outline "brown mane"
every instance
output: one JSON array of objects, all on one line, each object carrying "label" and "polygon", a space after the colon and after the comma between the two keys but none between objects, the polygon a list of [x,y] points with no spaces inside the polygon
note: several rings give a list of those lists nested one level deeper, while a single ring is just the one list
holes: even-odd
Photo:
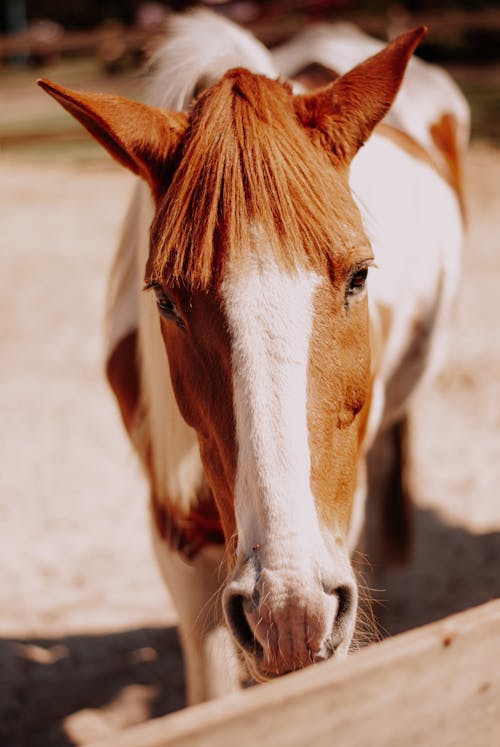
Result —
[{"label": "brown mane", "polygon": [[305,263],[313,267],[335,262],[333,257],[366,242],[360,227],[359,217],[348,189],[346,179],[335,171],[324,152],[312,143],[305,128],[295,118],[290,86],[241,69],[236,69],[229,72],[198,99],[190,115],[189,124],[174,158],[173,174],[152,226],[152,251],[147,272],[147,282],[181,283],[191,288],[204,289],[219,281],[228,253],[237,258],[242,256],[256,230],[263,232],[274,256],[281,264],[291,268]]}]

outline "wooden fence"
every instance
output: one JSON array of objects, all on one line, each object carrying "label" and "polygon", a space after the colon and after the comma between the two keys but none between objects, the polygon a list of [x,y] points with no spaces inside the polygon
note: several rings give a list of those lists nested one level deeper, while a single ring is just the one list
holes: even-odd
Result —
[{"label": "wooden fence", "polygon": [[277,681],[179,712],[130,729],[89,747],[243,747],[459,747],[495,747],[500,744],[500,599],[368,647],[341,663],[328,662],[288,676]]},{"label": "wooden fence", "polygon": [[[0,35],[0,64],[11,56],[25,55],[48,59],[54,55],[68,54],[77,55],[96,55],[106,63],[131,53],[143,52],[156,46],[157,41],[165,35],[165,26],[161,24],[149,29],[126,27],[117,22],[104,24],[98,28],[86,31],[64,30],[60,27],[48,31],[36,26],[10,36]],[[374,14],[358,12],[337,13],[336,20],[351,20],[369,33],[385,38],[412,26],[426,25],[430,28],[429,38],[474,31],[490,31],[500,28],[500,9],[492,4],[491,7],[466,12],[458,10],[429,10],[424,13],[414,13],[402,12],[398,5],[396,14],[390,6],[387,13]],[[301,27],[309,16],[307,4],[283,1],[266,5],[264,15],[246,25],[265,43],[274,43],[287,37]]]}]

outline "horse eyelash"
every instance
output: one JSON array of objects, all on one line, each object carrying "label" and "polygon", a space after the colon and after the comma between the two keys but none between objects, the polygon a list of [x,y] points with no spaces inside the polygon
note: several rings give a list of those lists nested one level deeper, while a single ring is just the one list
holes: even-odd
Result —
[{"label": "horse eyelash", "polygon": [[368,259],[366,260],[362,260],[355,265],[352,269],[351,274],[354,274],[359,271],[363,269],[379,269],[379,268],[374,259]]}]

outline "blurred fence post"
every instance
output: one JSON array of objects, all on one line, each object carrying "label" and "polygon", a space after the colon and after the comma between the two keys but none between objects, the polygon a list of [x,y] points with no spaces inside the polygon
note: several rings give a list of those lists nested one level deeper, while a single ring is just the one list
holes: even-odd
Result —
[{"label": "blurred fence post", "polygon": [[[4,0],[0,5],[0,32],[10,35],[22,32],[26,29],[27,21],[25,0]],[[7,59],[7,64],[25,64],[28,58],[28,51],[20,50],[11,54]]]}]

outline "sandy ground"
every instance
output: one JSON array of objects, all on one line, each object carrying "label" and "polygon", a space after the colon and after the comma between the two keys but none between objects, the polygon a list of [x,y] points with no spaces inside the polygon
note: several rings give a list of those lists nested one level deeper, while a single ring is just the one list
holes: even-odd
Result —
[{"label": "sandy ground", "polygon": [[[132,180],[109,162],[36,164],[5,159],[0,167],[1,256],[0,401],[1,423],[0,538],[0,743],[7,747],[76,745],[182,706],[183,677],[174,613],[156,570],[149,543],[146,487],[126,440],[102,375],[101,332],[105,277]],[[500,336],[497,317],[500,294],[500,151],[475,145],[468,160],[470,230],[456,331],[448,365],[433,389],[420,396],[415,420],[417,517],[414,561],[407,567],[374,575],[380,629],[390,635],[500,595],[500,438]]]}]

